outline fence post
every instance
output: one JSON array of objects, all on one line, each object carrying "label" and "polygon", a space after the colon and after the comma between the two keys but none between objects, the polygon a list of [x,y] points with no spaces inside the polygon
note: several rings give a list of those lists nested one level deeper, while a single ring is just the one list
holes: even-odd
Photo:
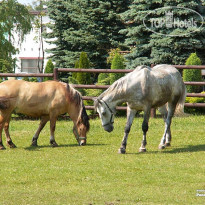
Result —
[{"label": "fence post", "polygon": [[58,68],[54,68],[53,74],[53,78],[54,80],[58,80]]}]

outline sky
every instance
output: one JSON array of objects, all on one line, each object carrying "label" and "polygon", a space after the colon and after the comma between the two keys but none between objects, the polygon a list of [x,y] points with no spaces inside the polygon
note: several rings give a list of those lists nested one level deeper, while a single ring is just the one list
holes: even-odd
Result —
[{"label": "sky", "polygon": [[32,4],[33,0],[17,0],[19,3],[24,4]]}]

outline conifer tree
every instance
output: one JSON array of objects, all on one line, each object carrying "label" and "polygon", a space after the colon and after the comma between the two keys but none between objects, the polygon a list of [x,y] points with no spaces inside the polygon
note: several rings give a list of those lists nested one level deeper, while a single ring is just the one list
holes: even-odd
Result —
[{"label": "conifer tree", "polygon": [[107,73],[100,73],[98,76],[98,84],[101,85],[110,85],[110,75]]},{"label": "conifer tree", "polygon": [[[86,73],[81,72],[77,73],[76,79],[79,84],[91,84],[91,77],[90,73]],[[81,52],[79,61],[78,65],[79,63],[79,68],[86,69],[88,69],[90,66],[90,62],[88,58],[87,53],[83,52]]]},{"label": "conifer tree", "polygon": [[[124,62],[124,57],[118,53],[117,52],[112,61],[111,68],[112,69],[125,69]],[[110,84],[112,84],[117,80],[123,76],[125,75],[121,73],[110,73]]]},{"label": "conifer tree", "polygon": [[[49,59],[46,65],[45,69],[45,73],[53,73],[54,67],[53,63],[52,63],[51,59]],[[44,81],[51,80],[53,79],[50,77],[46,77],[45,76]]]},{"label": "conifer tree", "polygon": [[60,0],[50,0],[48,3],[48,12],[50,17],[54,23],[50,25],[52,32],[47,34],[47,38],[50,39],[56,38],[53,42],[57,47],[49,51],[53,54],[52,58],[58,67],[72,67],[81,52],[84,51],[88,54],[94,68],[104,68],[107,66],[106,59],[109,49],[118,47],[124,40],[124,34],[119,34],[119,30],[123,29],[125,25],[122,21],[120,14],[126,10],[129,4],[130,0],[109,0],[105,1],[99,0],[70,0],[66,1]]},{"label": "conifer tree", "polygon": [[[132,47],[131,52],[127,57],[128,61],[128,68],[135,68],[137,65],[144,64],[150,65],[152,63],[157,64],[161,63],[174,64],[184,64],[191,52],[196,52],[205,64],[205,31],[204,26],[200,27],[201,22],[200,18],[196,19],[196,14],[190,10],[191,9],[197,12],[203,16],[205,15],[205,8],[202,4],[202,0],[176,0],[172,1],[168,0],[160,1],[148,1],[142,0],[140,1],[134,0],[128,11],[123,14],[123,18],[128,24],[128,28],[121,31],[122,33],[127,34],[126,45]],[[166,20],[166,8],[159,10],[159,9],[164,7],[175,7],[175,10],[170,8],[170,12],[174,11],[174,18],[183,21],[192,19],[192,18],[197,21],[197,29],[189,27],[182,26],[178,26],[167,27],[166,24],[159,28],[155,27],[155,32],[148,29],[145,25],[150,25],[150,22],[153,22],[158,19],[162,18]],[[187,9],[176,9],[176,7],[187,8]],[[164,35],[160,35],[159,32],[163,34]],[[155,9],[158,9],[157,13]]]}]

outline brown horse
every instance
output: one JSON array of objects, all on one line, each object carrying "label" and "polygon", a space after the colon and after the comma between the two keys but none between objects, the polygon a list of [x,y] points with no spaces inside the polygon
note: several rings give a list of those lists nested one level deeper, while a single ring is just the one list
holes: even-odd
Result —
[{"label": "brown horse", "polygon": [[85,108],[83,104],[82,97],[79,92],[75,90],[72,86],[65,83],[54,81],[50,81],[39,83],[28,82],[21,80],[10,80],[0,83],[0,149],[5,149],[2,142],[2,130],[4,129],[6,134],[7,144],[10,148],[16,147],[12,141],[9,132],[9,124],[11,115],[14,110],[19,113],[34,117],[41,117],[40,125],[32,139],[32,145],[37,147],[37,141],[40,133],[48,121],[50,121],[50,144],[54,147],[58,146],[55,140],[54,136],[55,128],[57,117],[61,114],[68,113],[74,124],[73,132],[80,146],[86,144],[86,134],[89,129],[89,119],[86,112]]}]

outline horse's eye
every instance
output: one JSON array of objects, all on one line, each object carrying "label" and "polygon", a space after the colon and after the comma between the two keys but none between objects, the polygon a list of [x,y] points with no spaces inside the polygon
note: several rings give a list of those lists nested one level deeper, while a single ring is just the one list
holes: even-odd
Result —
[{"label": "horse's eye", "polygon": [[106,114],[105,110],[104,112],[103,110],[102,115],[105,116]]}]

